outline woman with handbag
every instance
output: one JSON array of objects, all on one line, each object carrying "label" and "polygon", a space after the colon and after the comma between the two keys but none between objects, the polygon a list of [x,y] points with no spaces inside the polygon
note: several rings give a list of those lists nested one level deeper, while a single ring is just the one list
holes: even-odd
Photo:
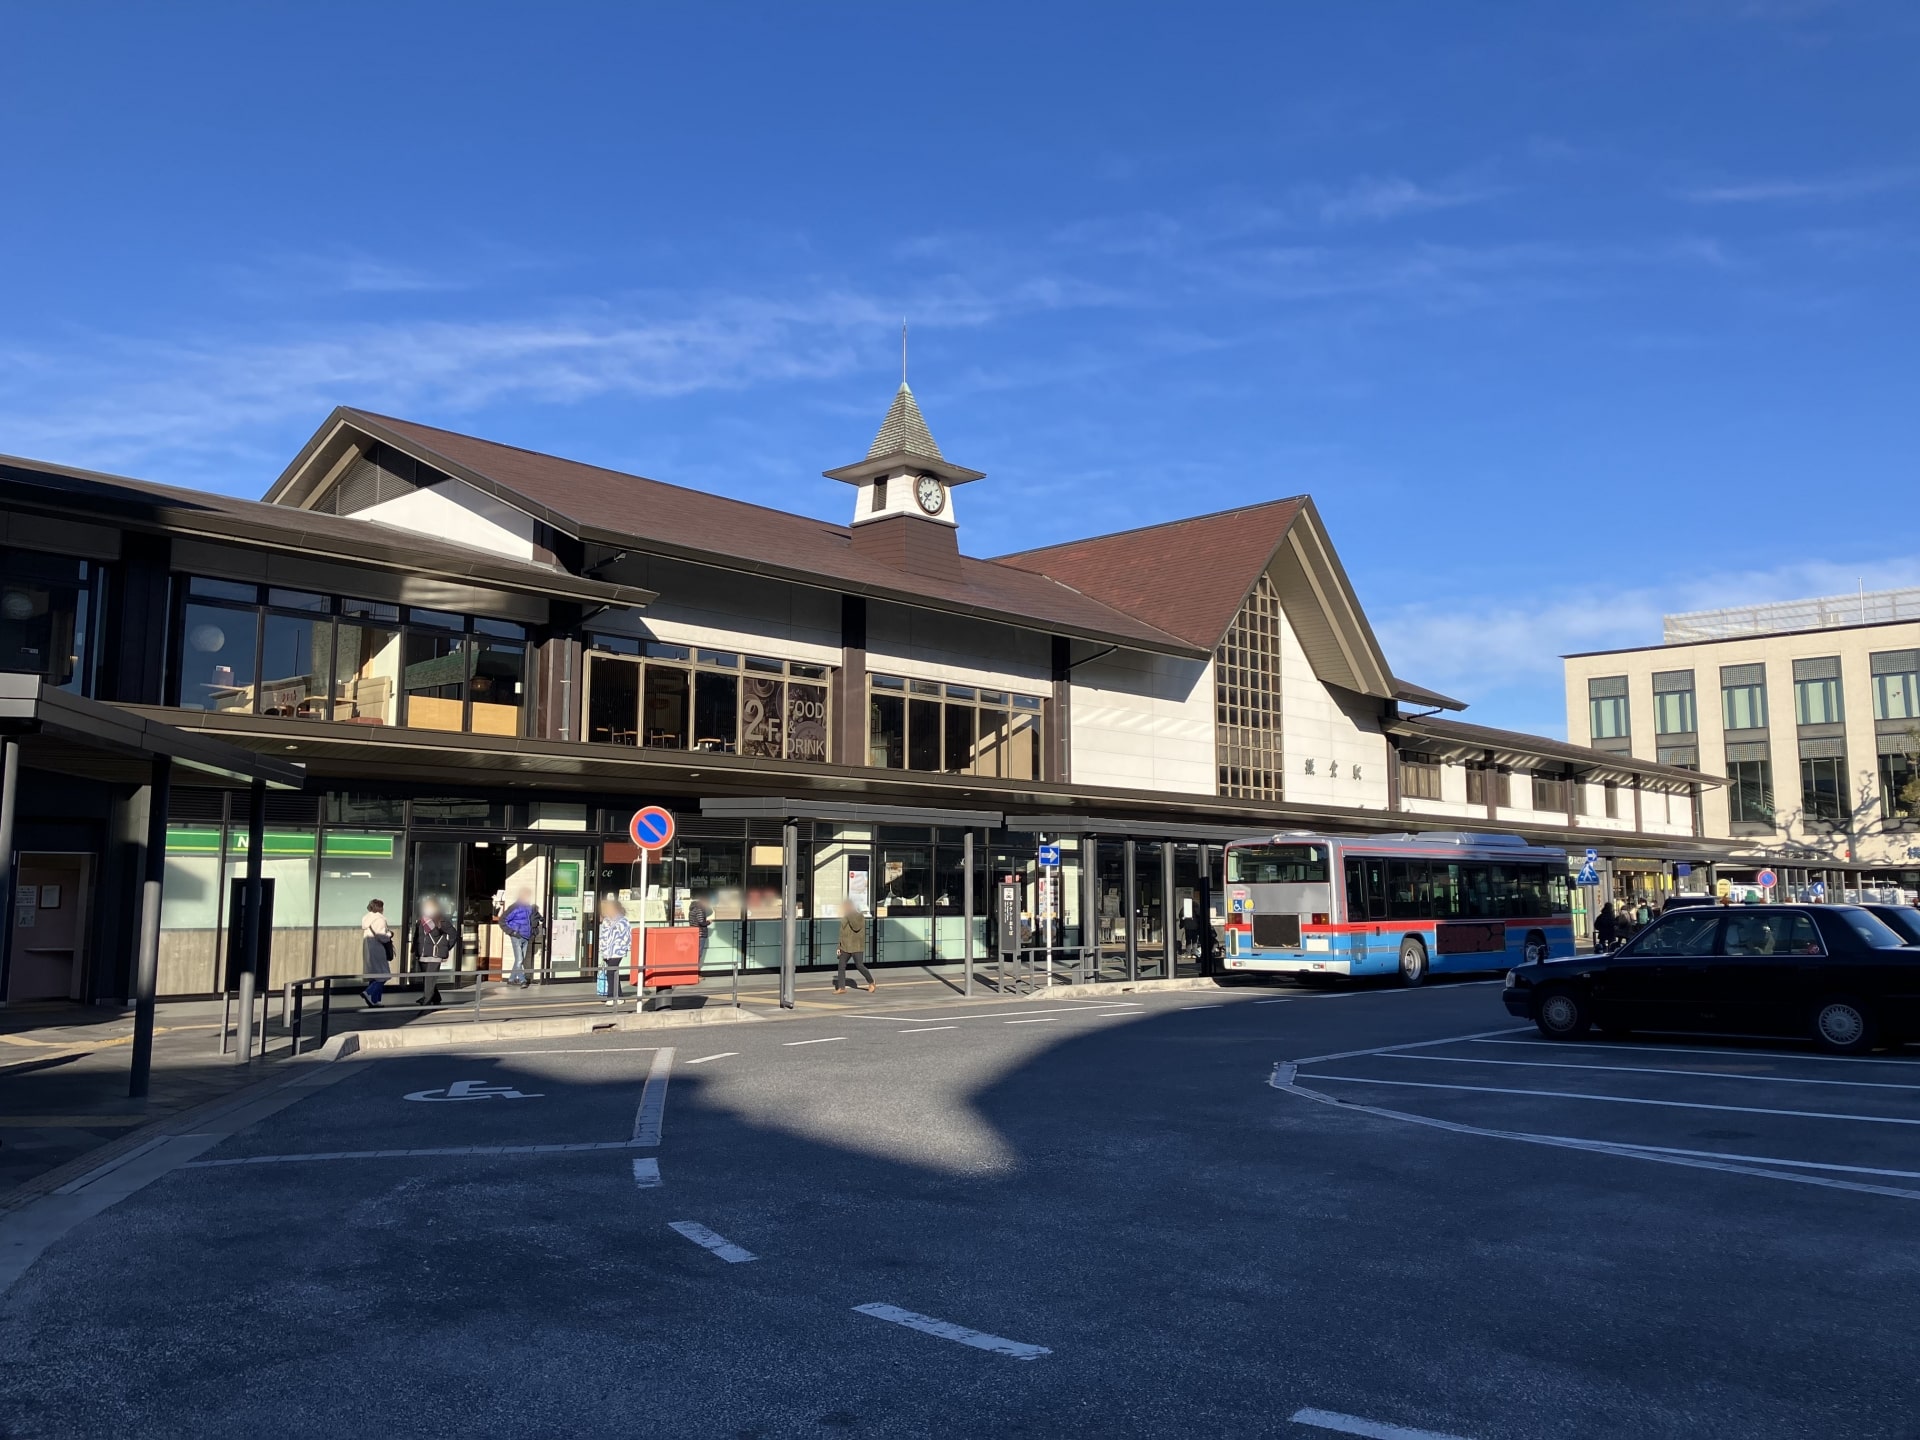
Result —
[{"label": "woman with handbag", "polygon": [[384,901],[377,898],[369,901],[362,921],[363,949],[362,972],[368,982],[361,993],[369,1008],[381,1005],[384,986],[392,971],[393,933],[384,913]]},{"label": "woman with handbag", "polygon": [[423,974],[423,991],[415,1005],[432,1006],[442,1004],[437,973],[444,964],[455,957],[458,943],[458,932],[443,911],[437,899],[429,897],[422,901],[420,918],[416,926],[414,939],[415,964]]}]

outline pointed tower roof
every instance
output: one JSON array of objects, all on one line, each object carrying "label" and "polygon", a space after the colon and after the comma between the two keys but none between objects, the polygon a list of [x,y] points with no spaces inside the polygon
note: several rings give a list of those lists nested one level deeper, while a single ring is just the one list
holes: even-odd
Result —
[{"label": "pointed tower roof", "polygon": [[824,476],[860,486],[879,475],[902,469],[934,474],[951,486],[984,478],[983,473],[948,462],[932,436],[909,385],[903,380],[894,396],[881,427],[864,461],[823,472]]},{"label": "pointed tower roof", "polygon": [[903,379],[892,401],[881,428],[868,452],[869,460],[903,453],[942,461],[944,457],[926,424],[909,385]]}]

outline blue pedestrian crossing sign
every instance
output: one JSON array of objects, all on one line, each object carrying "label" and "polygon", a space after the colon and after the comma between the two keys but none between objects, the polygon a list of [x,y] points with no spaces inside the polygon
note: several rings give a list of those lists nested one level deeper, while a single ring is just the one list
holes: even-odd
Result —
[{"label": "blue pedestrian crossing sign", "polygon": [[1580,886],[1595,886],[1599,884],[1597,869],[1591,858],[1581,868],[1576,877],[1575,883]]},{"label": "blue pedestrian crossing sign", "polygon": [[1058,867],[1061,862],[1061,851],[1058,843],[1052,844],[1043,844],[1038,847],[1038,862],[1041,866],[1051,868]]}]

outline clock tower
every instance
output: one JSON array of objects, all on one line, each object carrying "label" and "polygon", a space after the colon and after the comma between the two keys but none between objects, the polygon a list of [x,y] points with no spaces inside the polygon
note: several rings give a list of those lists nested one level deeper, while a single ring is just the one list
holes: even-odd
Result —
[{"label": "clock tower", "polygon": [[984,477],[982,473],[947,462],[931,435],[909,386],[903,379],[865,460],[823,473],[857,488],[850,540],[855,552],[896,568],[958,582],[960,573],[953,489]]}]

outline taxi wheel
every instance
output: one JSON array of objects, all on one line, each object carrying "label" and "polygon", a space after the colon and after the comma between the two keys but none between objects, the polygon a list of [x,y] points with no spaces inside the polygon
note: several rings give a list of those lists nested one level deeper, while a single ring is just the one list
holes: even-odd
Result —
[{"label": "taxi wheel", "polygon": [[1537,999],[1535,1009],[1536,1026],[1546,1038],[1557,1040],[1573,1040],[1585,1035],[1592,1023],[1590,1010],[1584,998],[1569,989],[1550,989]]},{"label": "taxi wheel", "polygon": [[1418,986],[1426,980],[1428,969],[1428,958],[1424,944],[1417,938],[1409,937],[1402,942],[1399,958],[1399,976],[1402,984],[1409,987]]},{"label": "taxi wheel", "polygon": [[1820,1048],[1834,1054],[1860,1054],[1872,1050],[1877,1039],[1876,1027],[1872,1016],[1863,1004],[1851,997],[1839,996],[1822,1000],[1815,1008],[1813,1018],[1813,1036]]}]

